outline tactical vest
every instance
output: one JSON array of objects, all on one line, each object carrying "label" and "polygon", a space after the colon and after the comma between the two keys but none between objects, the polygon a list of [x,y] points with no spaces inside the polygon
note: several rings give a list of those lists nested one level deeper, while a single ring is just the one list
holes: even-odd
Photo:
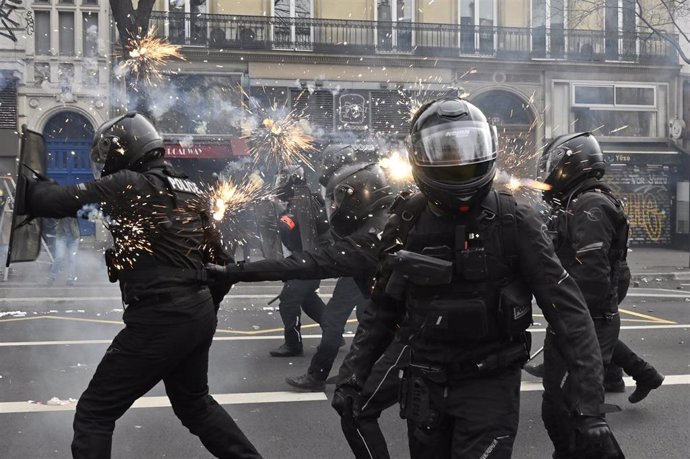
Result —
[{"label": "tactical vest", "polygon": [[384,236],[397,243],[390,250],[403,249],[452,261],[454,270],[452,281],[446,285],[424,286],[407,284],[405,298],[408,316],[419,337],[432,341],[448,341],[461,343],[502,341],[522,334],[532,324],[531,307],[531,294],[517,274],[517,240],[516,203],[511,194],[494,191],[486,197],[475,216],[462,218],[436,218],[429,212],[424,212],[427,202],[421,193],[396,200]]},{"label": "tactical vest", "polygon": [[203,212],[200,196],[203,192],[196,183],[184,177],[178,177],[166,169],[152,169],[143,174],[155,189],[166,194],[161,200],[167,204],[155,207],[155,222],[158,228],[150,237],[152,254],[142,254],[133,270],[125,270],[117,273],[118,279],[126,281],[139,281],[149,277],[163,276],[184,282],[195,281],[204,282],[207,276],[203,268],[204,223],[201,216]]}]

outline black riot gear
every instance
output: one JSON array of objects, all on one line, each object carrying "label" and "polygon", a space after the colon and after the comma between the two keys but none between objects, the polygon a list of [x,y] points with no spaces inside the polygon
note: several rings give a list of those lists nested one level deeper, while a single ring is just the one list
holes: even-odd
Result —
[{"label": "black riot gear", "polygon": [[286,202],[295,195],[295,187],[307,184],[306,183],[304,168],[298,164],[297,166],[289,166],[282,168],[276,177],[274,192],[275,196],[282,201]]},{"label": "black riot gear", "polygon": [[366,220],[373,214],[375,210],[387,207],[392,203],[393,197],[386,177],[381,167],[374,163],[355,163],[343,166],[330,176],[325,187],[326,208],[333,233],[340,238],[344,237],[363,225]]},{"label": "black riot gear", "polygon": [[163,157],[165,152],[162,138],[151,122],[139,113],[131,112],[124,115],[111,119],[99,127],[94,136],[91,151],[92,169],[96,178],[109,175],[120,170],[127,169],[135,171],[140,171],[145,163]]},{"label": "black riot gear", "polygon": [[472,207],[481,202],[491,188],[496,171],[497,139],[495,128],[488,123],[483,113],[476,107],[467,101],[457,98],[442,98],[422,106],[413,118],[408,139],[408,147],[414,179],[421,191],[437,206],[452,213],[469,211]]},{"label": "black riot gear", "polygon": [[584,180],[591,177],[599,179],[605,174],[605,163],[598,141],[590,132],[581,132],[557,137],[546,147],[539,163],[538,177],[545,183],[551,186],[551,189],[543,192],[544,200],[550,203],[555,199],[560,200]]}]

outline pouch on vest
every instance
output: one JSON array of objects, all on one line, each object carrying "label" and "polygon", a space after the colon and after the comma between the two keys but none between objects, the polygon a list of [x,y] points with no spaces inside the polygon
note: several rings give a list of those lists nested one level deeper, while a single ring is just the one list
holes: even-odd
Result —
[{"label": "pouch on vest", "polygon": [[457,266],[458,270],[458,274],[462,275],[466,280],[474,282],[479,282],[487,280],[488,276],[488,269],[486,261],[486,254],[483,247],[480,247],[459,251],[459,258]]},{"label": "pouch on vest", "polygon": [[421,368],[414,365],[410,365],[403,370],[403,374],[401,381],[399,398],[400,408],[400,418],[408,420],[424,427],[433,429],[439,427],[443,419],[443,414],[432,405],[429,384],[429,379]]},{"label": "pouch on vest", "polygon": [[499,297],[499,320],[502,330],[508,335],[515,335],[524,332],[532,323],[532,297],[531,293],[521,281],[514,279],[501,289]]},{"label": "pouch on vest", "polygon": [[488,335],[488,316],[485,301],[481,298],[470,298],[468,299],[452,299],[446,300],[438,299],[432,300],[428,303],[424,314],[423,335],[427,338],[435,340],[468,341],[482,339]]}]

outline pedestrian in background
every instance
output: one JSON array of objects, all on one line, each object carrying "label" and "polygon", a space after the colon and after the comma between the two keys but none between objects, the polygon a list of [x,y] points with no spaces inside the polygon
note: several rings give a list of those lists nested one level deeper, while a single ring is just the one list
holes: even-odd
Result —
[{"label": "pedestrian in background", "polygon": [[65,272],[65,284],[71,287],[77,279],[76,272],[76,258],[79,247],[80,236],[80,230],[77,218],[64,218],[57,220],[55,227],[55,248],[54,259],[50,269],[48,284],[51,285],[55,282],[59,274]]}]

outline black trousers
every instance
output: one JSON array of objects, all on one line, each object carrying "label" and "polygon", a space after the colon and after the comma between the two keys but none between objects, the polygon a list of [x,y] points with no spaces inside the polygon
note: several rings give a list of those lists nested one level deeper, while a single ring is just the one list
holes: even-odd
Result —
[{"label": "black trousers", "polygon": [[320,381],[325,381],[337,356],[345,326],[352,310],[359,305],[358,311],[362,310],[365,300],[360,289],[351,277],[337,279],[332,297],[325,307],[321,322],[322,338],[315,354],[310,363],[308,374]]},{"label": "black trousers", "polygon": [[510,459],[518,427],[521,370],[516,368],[499,371],[483,377],[465,379],[445,386],[429,383],[431,405],[441,412],[440,426],[429,429],[408,420],[408,435],[411,459],[462,459],[471,458]]},{"label": "black trousers", "polygon": [[624,343],[618,340],[614,348],[611,364],[606,367],[605,382],[615,382],[620,380],[623,375],[623,371],[634,379],[637,383],[644,384],[656,377],[657,373],[656,369],[633,351]]},{"label": "black trousers", "polygon": [[162,380],[174,412],[191,433],[199,437],[204,446],[216,457],[230,459],[257,459],[262,457],[229,415],[209,394],[207,379],[209,350],[215,330],[217,320],[210,303],[202,306],[210,312],[201,318],[190,322],[170,325],[127,325],[115,338],[106,352],[86,390],[79,399],[73,424],[74,430],[72,452],[74,459],[110,459],[112,436],[116,422],[136,400]]},{"label": "black trousers", "polygon": [[322,321],[323,312],[325,307],[324,303],[316,291],[320,285],[320,280],[301,280],[296,279],[285,282],[279,296],[279,311],[284,327],[285,344],[292,349],[302,349],[301,326],[301,314],[303,310],[311,319],[320,324]]},{"label": "black trousers", "polygon": [[351,449],[357,459],[390,459],[385,439],[378,423],[382,411],[398,403],[400,386],[400,370],[408,366],[410,359],[410,351],[408,345],[396,339],[392,342],[383,355],[374,365],[361,393],[360,415],[355,420],[350,416],[341,416],[341,427]]},{"label": "black trousers", "polygon": [[[573,423],[572,414],[574,410],[572,394],[577,390],[570,378],[563,379],[568,371],[564,360],[557,349],[555,335],[548,327],[544,347],[544,372],[543,383],[544,387],[542,409],[542,419],[555,449],[554,457],[562,458],[581,457],[575,449],[575,427]],[[616,314],[612,320],[594,319],[594,325],[602,356],[602,360],[605,368],[611,361],[614,349],[619,341],[620,323],[620,317]]]}]

